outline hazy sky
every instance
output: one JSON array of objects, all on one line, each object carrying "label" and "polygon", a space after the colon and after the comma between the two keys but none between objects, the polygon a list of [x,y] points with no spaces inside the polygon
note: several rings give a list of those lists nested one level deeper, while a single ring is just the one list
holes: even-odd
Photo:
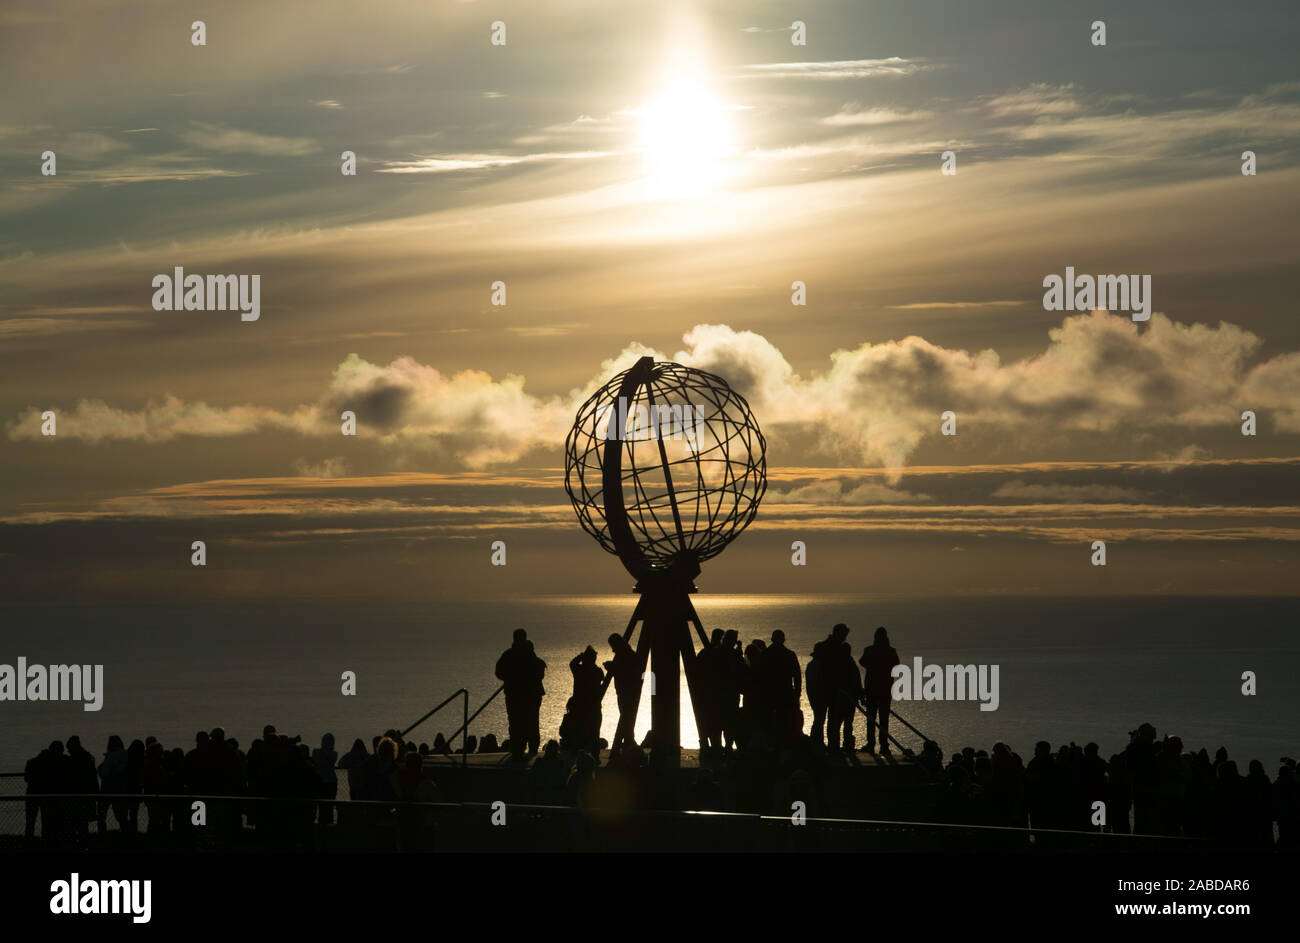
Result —
[{"label": "hazy sky", "polygon": [[[561,487],[563,437],[577,407],[596,386],[646,352],[720,373],[747,397],[768,439],[771,487],[752,530],[704,571],[701,588],[720,591],[1295,593],[1300,550],[1300,329],[1295,300],[1300,258],[1300,17],[1293,4],[868,2],[238,2],[210,4],[9,0],[0,18],[0,592],[7,598],[174,598],[626,591],[629,579],[578,527]],[[1043,278],[1077,272],[1151,275],[1152,317],[1044,311]],[[190,274],[260,274],[261,318],[248,323],[232,311],[154,311],[152,279],[180,265]],[[189,566],[193,539],[208,541],[209,566]],[[1108,567],[1089,565],[1094,539],[1109,541]],[[508,567],[490,567],[490,541],[508,544]],[[790,566],[791,541],[808,543],[808,567]],[[358,436],[339,434],[343,409],[357,412]],[[942,411],[957,413],[958,436],[939,435]],[[41,436],[41,411],[56,411],[58,435]],[[1242,176],[1242,151],[1257,153],[1258,175]],[[1258,435],[1240,434],[1245,409],[1257,412]],[[342,151],[356,153],[356,176],[340,174]],[[807,306],[790,304],[794,281],[806,283]],[[791,45],[793,21],[806,23],[806,46]],[[493,282],[506,282],[508,304],[491,304]],[[57,154],[57,175],[40,173],[45,150]],[[1106,46],[1091,43],[1095,19],[1106,21]],[[506,23],[506,45],[490,44],[493,22]],[[945,150],[956,153],[956,175],[939,172]],[[199,18],[208,44],[190,42]]]}]

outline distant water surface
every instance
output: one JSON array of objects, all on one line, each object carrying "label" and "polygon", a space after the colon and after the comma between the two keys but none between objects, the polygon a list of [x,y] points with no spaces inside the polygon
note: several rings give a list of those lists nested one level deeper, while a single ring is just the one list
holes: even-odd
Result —
[{"label": "distant water surface", "polygon": [[[388,727],[405,727],[454,690],[468,687],[471,711],[496,688],[493,665],[517,626],[526,627],[547,667],[542,737],[555,736],[572,683],[567,662],[589,642],[608,658],[607,635],[624,629],[636,599],[631,596],[504,598],[472,603],[296,602],[191,606],[31,604],[0,604],[0,662],[105,664],[105,709],[93,714],[72,703],[0,702],[0,771],[15,771],[47,742],[77,733],[98,757],[111,733],[129,740],[151,733],[168,745],[192,746],[195,730],[221,725],[246,748],[267,722],[316,746],[323,732],[334,732],[340,750]],[[983,713],[976,703],[895,703],[901,714],[949,751],[1005,740],[1027,760],[1036,740],[1098,742],[1105,756],[1124,747],[1128,732],[1144,721],[1181,736],[1189,748],[1226,746],[1241,766],[1258,757],[1273,776],[1281,756],[1300,754],[1300,600],[1231,598],[943,598],[907,599],[858,596],[699,596],[693,598],[706,628],[737,628],[746,642],[780,628],[803,661],[836,621],[848,623],[855,657],[882,623],[905,661],[920,654],[927,663],[1000,665],[1000,707]],[[456,703],[409,735],[424,742],[459,725],[461,709]],[[504,703],[499,697],[470,728],[473,733],[507,733]],[[1242,671],[1256,671],[1260,693],[1252,698],[1240,693]],[[697,746],[695,723],[683,698],[683,741]],[[611,691],[605,705],[603,735],[612,737],[617,711]],[[357,696],[342,696],[340,675],[346,670],[357,672]],[[916,748],[916,739],[896,725],[895,736]],[[638,736],[648,727],[648,703],[641,711]]]}]

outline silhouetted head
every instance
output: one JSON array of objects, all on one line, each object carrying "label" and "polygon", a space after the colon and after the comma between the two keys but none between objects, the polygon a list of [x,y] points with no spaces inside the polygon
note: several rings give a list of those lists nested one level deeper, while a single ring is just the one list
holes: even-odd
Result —
[{"label": "silhouetted head", "polygon": [[880,626],[875,629],[873,639],[873,643],[878,646],[889,646],[889,638],[885,626]]},{"label": "silhouetted head", "polygon": [[581,656],[582,663],[590,665],[595,663],[597,652],[591,645],[587,645]]},{"label": "silhouetted head", "polygon": [[263,727],[262,738],[264,741],[268,741],[276,735],[276,728],[272,725],[267,725]]},{"label": "silhouetted head", "polygon": [[376,754],[380,759],[384,759],[395,762],[398,754],[398,744],[390,738],[384,737],[379,740],[376,749]]},{"label": "silhouetted head", "polygon": [[711,633],[710,644],[714,647],[718,646],[721,642],[725,634],[722,629],[715,628]]},{"label": "silhouetted head", "polygon": [[69,753],[80,751],[81,747],[79,736],[74,735],[67,738],[66,743],[67,749]]},{"label": "silhouetted head", "polygon": [[521,644],[527,640],[527,634],[525,629],[521,628],[517,628],[513,633],[513,643],[517,645]]},{"label": "silhouetted head", "polygon": [[365,752],[364,741],[360,738],[355,738],[351,750]]},{"label": "silhouetted head", "polygon": [[832,630],[832,637],[837,641],[844,641],[847,637],[850,631],[849,627],[843,623],[837,623]]},{"label": "silhouetted head", "polygon": [[774,646],[777,645],[783,645],[786,638],[785,633],[779,629],[775,629],[771,635],[771,640]]},{"label": "silhouetted head", "polygon": [[326,733],[322,736],[321,745],[324,750],[330,750],[334,749],[335,743],[335,736],[331,733]]},{"label": "silhouetted head", "polygon": [[1097,757],[1099,750],[1099,745],[1094,742],[1089,742],[1084,748],[1085,755],[1089,757]]},{"label": "silhouetted head", "polygon": [[64,751],[64,744],[60,741],[56,740],[52,741],[48,749],[51,754],[56,755],[62,755]]},{"label": "silhouetted head", "polygon": [[620,644],[623,640],[621,635],[617,633],[612,633],[608,638],[608,644],[616,651],[620,649]]},{"label": "silhouetted head", "polygon": [[545,744],[542,751],[545,757],[552,758],[559,754],[559,743],[554,739],[549,739]]},{"label": "silhouetted head", "polygon": [[215,745],[219,745],[224,744],[226,739],[224,729],[220,727],[214,727],[209,735],[210,742]]},{"label": "silhouetted head", "polygon": [[1046,756],[1051,754],[1051,747],[1049,742],[1045,741],[1039,741],[1035,744],[1035,748],[1034,750],[1035,756]]},{"label": "silhouetted head", "polygon": [[107,745],[107,751],[111,753],[115,751],[124,749],[124,745],[121,736],[113,735],[109,737]]},{"label": "silhouetted head", "polygon": [[725,630],[724,637],[724,645],[734,645],[738,639],[738,631],[733,629]]}]

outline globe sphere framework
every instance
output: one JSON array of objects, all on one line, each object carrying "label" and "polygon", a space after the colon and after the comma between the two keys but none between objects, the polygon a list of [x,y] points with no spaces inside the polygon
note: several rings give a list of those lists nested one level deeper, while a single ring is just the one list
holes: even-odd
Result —
[{"label": "globe sphere framework", "polygon": [[[565,487],[582,526],[608,551],[621,556],[629,569],[667,570],[677,563],[697,564],[719,554],[754,518],[766,487],[765,440],[745,400],[719,376],[679,364],[645,359],[612,378],[583,404],[567,437]],[[610,481],[619,481],[621,501],[604,490]]]}]

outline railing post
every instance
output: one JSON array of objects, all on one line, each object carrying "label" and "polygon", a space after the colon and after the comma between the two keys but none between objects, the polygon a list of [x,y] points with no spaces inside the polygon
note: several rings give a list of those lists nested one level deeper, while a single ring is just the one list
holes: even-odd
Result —
[{"label": "railing post", "polygon": [[462,738],[463,766],[467,771],[468,761],[468,752],[467,748],[468,738],[468,725],[469,721],[468,712],[468,693],[467,689],[462,688],[461,692],[463,696],[463,726],[464,734]]}]

